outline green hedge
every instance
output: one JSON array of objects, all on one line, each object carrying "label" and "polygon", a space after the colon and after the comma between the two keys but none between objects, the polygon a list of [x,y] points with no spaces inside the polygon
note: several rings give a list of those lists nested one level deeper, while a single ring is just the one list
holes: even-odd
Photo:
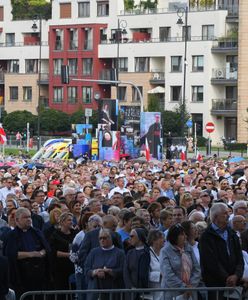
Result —
[{"label": "green hedge", "polygon": [[229,143],[228,142],[227,147],[226,149],[230,151],[237,150],[246,150],[247,148],[247,144],[245,143]]}]

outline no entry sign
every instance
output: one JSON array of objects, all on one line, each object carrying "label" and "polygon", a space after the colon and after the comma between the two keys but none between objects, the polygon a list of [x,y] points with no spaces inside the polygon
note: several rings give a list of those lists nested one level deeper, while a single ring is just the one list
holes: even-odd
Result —
[{"label": "no entry sign", "polygon": [[210,122],[209,122],[205,125],[205,129],[208,133],[212,133],[215,129],[215,127],[214,123]]}]

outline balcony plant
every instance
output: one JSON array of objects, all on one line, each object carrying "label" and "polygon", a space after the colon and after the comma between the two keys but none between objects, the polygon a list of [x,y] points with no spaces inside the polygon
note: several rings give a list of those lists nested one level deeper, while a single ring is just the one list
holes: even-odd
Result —
[{"label": "balcony plant", "polygon": [[208,10],[208,9],[213,7],[215,2],[214,0],[190,0],[190,7],[193,8],[203,9]]},{"label": "balcony plant", "polygon": [[134,2],[136,1],[132,0],[124,0],[124,7],[125,11],[133,10],[136,6]]}]

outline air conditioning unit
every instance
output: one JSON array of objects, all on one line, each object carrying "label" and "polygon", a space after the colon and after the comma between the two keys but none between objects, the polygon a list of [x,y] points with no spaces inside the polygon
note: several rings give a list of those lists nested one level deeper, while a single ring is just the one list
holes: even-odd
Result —
[{"label": "air conditioning unit", "polygon": [[224,79],[225,78],[224,74],[225,75],[223,70],[219,69],[220,70],[216,70],[216,78],[219,79]]}]

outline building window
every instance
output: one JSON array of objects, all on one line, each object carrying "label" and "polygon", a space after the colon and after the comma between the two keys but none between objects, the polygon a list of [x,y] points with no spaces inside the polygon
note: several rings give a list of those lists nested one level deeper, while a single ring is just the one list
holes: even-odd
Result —
[{"label": "building window", "polygon": [[234,72],[238,70],[238,56],[236,55],[227,55],[226,57],[227,67],[229,63],[230,65],[230,72]]},{"label": "building window", "polygon": [[[141,100],[138,92],[136,88],[132,87],[132,101],[135,102],[140,102]],[[142,96],[143,96],[143,88],[142,86],[138,86],[138,90],[139,89]]]},{"label": "building window", "polygon": [[126,57],[124,58],[119,58],[119,64],[118,62],[119,67],[119,71],[122,72],[127,72],[128,70],[128,58]]},{"label": "building window", "polygon": [[69,50],[77,50],[78,48],[78,30],[76,29],[71,28],[69,31]]},{"label": "building window", "polygon": [[159,30],[159,34],[160,42],[170,41],[171,37],[171,27],[160,27]]},{"label": "building window", "polygon": [[7,64],[7,68],[8,72],[13,73],[19,73],[19,60],[9,60]]},{"label": "building window", "polygon": [[82,87],[82,99],[83,103],[87,104],[91,103],[92,99],[92,91],[93,91],[92,87],[88,87],[84,86],[86,87]]},{"label": "building window", "polygon": [[13,86],[9,87],[10,102],[11,101],[17,101],[18,99],[18,87],[16,86]]},{"label": "building window", "polygon": [[78,5],[78,16],[79,18],[86,17],[90,17],[90,2],[86,1],[88,2],[79,2]]},{"label": "building window", "polygon": [[63,63],[63,59],[54,59],[53,62],[53,74],[56,75],[61,75],[61,68]]},{"label": "building window", "polygon": [[71,3],[60,3],[60,18],[71,18]]},{"label": "building window", "polygon": [[78,69],[77,63],[77,59],[75,58],[71,58],[73,59],[68,59],[69,71],[69,75],[77,75]]},{"label": "building window", "polygon": [[90,76],[92,75],[93,65],[93,59],[91,58],[84,58],[83,61],[83,75],[86,76]]},{"label": "building window", "polygon": [[25,62],[25,69],[26,73],[37,73],[38,71],[38,67],[37,60],[35,59],[26,59]]},{"label": "building window", "polygon": [[214,25],[203,25],[202,28],[202,40],[213,40],[214,38]]},{"label": "building window", "polygon": [[84,28],[84,42],[83,49],[86,50],[92,50],[93,46],[93,32],[92,28]]},{"label": "building window", "polygon": [[68,87],[67,89],[68,103],[69,103],[73,104],[77,102],[77,87]]},{"label": "building window", "polygon": [[171,56],[171,72],[182,72],[182,56]]},{"label": "building window", "polygon": [[55,50],[63,50],[63,30],[59,29],[56,29],[55,32]]},{"label": "building window", "polygon": [[195,72],[203,72],[204,70],[204,56],[200,55],[198,56],[192,56],[192,71]]},{"label": "building window", "polygon": [[127,99],[127,87],[123,86],[119,86],[118,89],[118,100],[122,101],[126,101]]},{"label": "building window", "polygon": [[192,102],[203,102],[203,86],[192,86]]},{"label": "building window", "polygon": [[4,7],[2,6],[0,6],[0,21],[4,21]]},{"label": "building window", "polygon": [[53,102],[56,103],[62,103],[63,99],[63,88],[61,87],[54,87],[53,90]]},{"label": "building window", "polygon": [[108,16],[109,14],[109,1],[98,1],[97,4],[97,16]]},{"label": "building window", "polygon": [[[191,26],[187,26],[187,41],[190,41],[191,39]],[[182,29],[182,37],[183,41],[185,41],[186,35],[186,26],[183,26]]]},{"label": "building window", "polygon": [[15,44],[15,33],[6,33],[6,46],[14,46]]},{"label": "building window", "polygon": [[149,72],[149,57],[136,57],[135,60],[135,72]]},{"label": "building window", "polygon": [[27,87],[23,87],[23,101],[32,101],[32,87],[28,86]]},{"label": "building window", "polygon": [[180,86],[171,86],[171,101],[176,102],[177,102],[181,101],[182,97],[182,87]]}]

